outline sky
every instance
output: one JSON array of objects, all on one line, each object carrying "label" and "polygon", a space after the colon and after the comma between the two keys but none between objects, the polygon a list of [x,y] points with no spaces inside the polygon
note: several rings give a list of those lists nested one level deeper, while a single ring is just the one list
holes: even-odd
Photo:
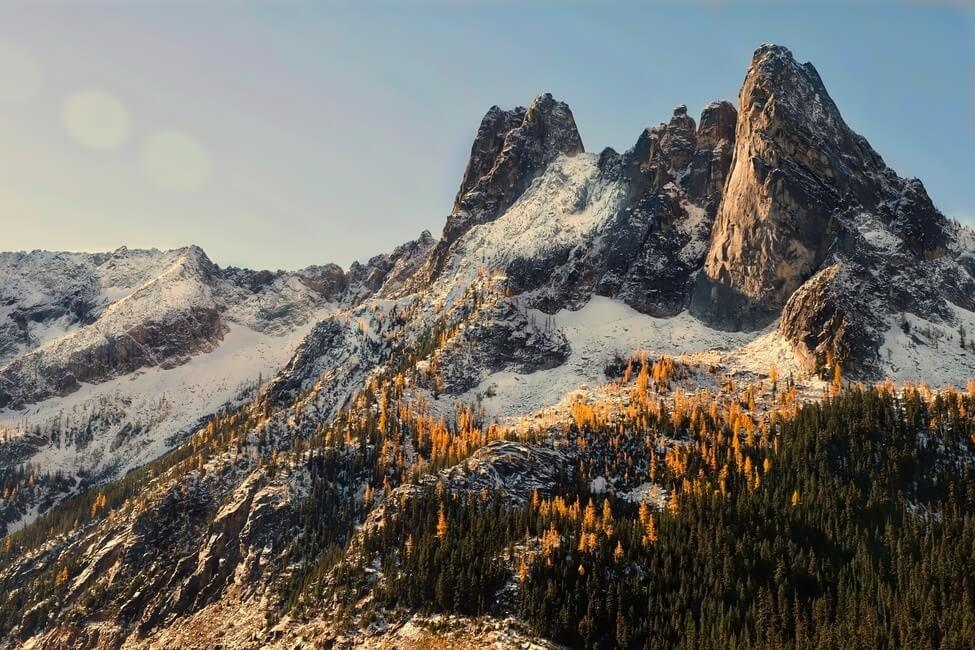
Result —
[{"label": "sky", "polygon": [[292,269],[329,262],[348,264],[388,250],[427,229],[439,236],[457,190],[478,124],[488,107],[526,105],[537,93],[550,92],[571,106],[587,150],[628,149],[645,127],[669,119],[674,106],[685,103],[694,116],[713,99],[735,100],[753,51],[765,41],[787,45],[799,60],[813,62],[845,118],[903,176],[919,176],[943,213],[975,225],[975,20],[970,2],[770,2],[636,2],[424,0],[340,2],[215,0],[200,2],[0,0],[0,250],[112,250],[120,246],[169,248],[197,243],[220,265]]}]

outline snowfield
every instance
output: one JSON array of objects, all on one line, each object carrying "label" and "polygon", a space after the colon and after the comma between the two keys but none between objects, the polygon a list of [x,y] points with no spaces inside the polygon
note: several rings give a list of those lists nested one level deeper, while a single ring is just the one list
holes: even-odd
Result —
[{"label": "snowfield", "polygon": [[[269,379],[288,361],[313,324],[315,320],[284,335],[274,336],[239,325],[231,325],[221,345],[214,351],[191,358],[187,363],[171,368],[153,367],[97,384],[84,384],[81,389],[65,397],[49,399],[21,410],[0,410],[0,431],[15,437],[38,427],[42,430],[83,428],[87,422],[100,413],[113,413],[115,425],[98,430],[93,440],[84,446],[49,444],[29,460],[47,472],[61,471],[70,477],[80,473],[95,476],[104,471],[119,475],[163,454],[202,418],[219,410],[222,406],[253,395],[259,381]],[[117,447],[117,438],[125,426],[135,426],[140,432]],[[13,529],[27,523],[25,517]]]},{"label": "snowfield", "polygon": [[527,374],[505,371],[492,374],[460,399],[480,401],[487,415],[501,419],[529,415],[596,388],[607,380],[603,370],[614,357],[626,357],[643,350],[653,357],[667,355],[693,363],[727,366],[736,370],[765,374],[773,364],[784,375],[801,373],[790,346],[775,330],[775,325],[762,332],[726,332],[709,328],[686,312],[671,318],[657,318],[640,313],[619,300],[594,295],[583,308],[576,311],[562,310],[551,316],[535,310],[529,310],[539,322],[552,318],[553,326],[564,333],[572,349],[570,359],[559,367]]},{"label": "snowfield", "polygon": [[491,222],[475,226],[458,240],[452,259],[455,265],[444,273],[438,285],[444,297],[453,297],[473,280],[481,267],[490,270],[503,269],[511,260],[545,258],[546,253],[583,242],[602,224],[618,212],[626,197],[625,187],[618,183],[604,182],[599,179],[598,154],[580,153],[573,156],[559,155],[501,217]]},{"label": "snowfield", "polygon": [[[81,389],[65,397],[49,399],[21,410],[0,410],[0,433],[18,437],[38,427],[45,432],[51,429],[79,429],[99,414],[111,413],[114,425],[96,430],[93,440],[82,447],[52,443],[42,448],[29,460],[46,471],[61,471],[70,476],[84,475],[97,476],[103,472],[120,475],[159,456],[170,448],[202,418],[239,399],[252,397],[262,379],[267,380],[286,364],[315,321],[281,336],[270,335],[238,325],[232,325],[217,350],[191,358],[187,363],[171,368],[153,367],[97,384],[84,384]],[[127,425],[140,431],[117,447],[120,434]],[[29,522],[26,516],[10,528],[14,530]]]},{"label": "snowfield", "polygon": [[964,329],[968,343],[975,332],[975,313],[951,304],[957,324],[953,325],[926,320],[912,313],[905,313],[902,317],[907,324],[894,322],[885,334],[880,350],[882,364],[887,375],[896,381],[925,381],[934,387],[948,386],[963,387],[969,378],[975,376],[975,353],[970,349],[963,349],[960,344],[960,329]]}]

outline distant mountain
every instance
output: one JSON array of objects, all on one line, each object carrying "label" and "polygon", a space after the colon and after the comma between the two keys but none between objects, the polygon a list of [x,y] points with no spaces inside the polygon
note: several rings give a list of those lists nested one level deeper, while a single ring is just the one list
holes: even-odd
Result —
[{"label": "distant mountain", "polygon": [[[461,185],[439,241],[428,234],[344,271],[333,264],[287,273],[219,268],[198,248],[102,253],[5,253],[0,258],[0,516],[8,534],[0,551],[0,632],[7,647],[465,647],[804,647],[854,639],[866,646],[965,647],[971,633],[975,464],[975,321],[975,234],[939,213],[918,179],[901,179],[844,121],[811,63],[798,64],[786,47],[765,44],[755,52],[737,103],[711,102],[696,121],[679,105],[667,122],[645,129],[627,152],[586,153],[569,106],[545,94],[512,111],[491,107],[478,128]],[[854,384],[890,379],[872,390]]]},{"label": "distant mountain", "polygon": [[0,526],[24,524],[65,497],[115,477],[160,455],[220,408],[247,400],[284,366],[315,323],[368,296],[387,282],[394,287],[409,270],[410,260],[433,245],[427,233],[417,241],[344,271],[335,264],[307,268],[296,272],[277,272],[218,267],[196,246],[171,251],[119,249],[107,254],[49,253],[0,253],[0,433],[7,442],[0,447],[0,462],[5,471],[40,477],[29,489],[7,499],[0,513]]}]

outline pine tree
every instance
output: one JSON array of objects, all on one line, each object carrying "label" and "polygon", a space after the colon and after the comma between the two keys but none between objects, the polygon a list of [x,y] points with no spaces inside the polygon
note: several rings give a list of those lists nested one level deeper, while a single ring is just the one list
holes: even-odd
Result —
[{"label": "pine tree", "polygon": [[656,543],[658,539],[658,535],[656,529],[655,520],[652,514],[647,517],[644,523],[645,532],[643,538],[645,546]]},{"label": "pine tree", "polygon": [[680,508],[679,500],[678,495],[675,491],[670,497],[667,504],[668,510],[671,514],[675,516],[679,514]]},{"label": "pine tree", "polygon": [[611,537],[614,532],[614,520],[612,510],[609,499],[607,498],[603,500],[602,515],[602,531],[606,537]]},{"label": "pine tree", "polygon": [[831,388],[831,395],[836,396],[842,391],[842,367],[839,361],[834,359],[832,366],[832,378],[830,386]]},{"label": "pine tree", "polygon": [[443,506],[441,506],[438,517],[436,532],[436,539],[442,540],[446,537],[448,530],[448,524]]},{"label": "pine tree", "polygon": [[90,510],[90,516],[94,517],[107,507],[107,497],[104,492],[99,492],[92,503]]},{"label": "pine tree", "polygon": [[595,507],[592,499],[590,499],[584,511],[582,526],[584,531],[590,531],[595,529],[597,525],[597,519]]},{"label": "pine tree", "polygon": [[59,588],[63,587],[69,579],[69,572],[67,566],[65,566],[57,573],[55,581],[55,585]]}]

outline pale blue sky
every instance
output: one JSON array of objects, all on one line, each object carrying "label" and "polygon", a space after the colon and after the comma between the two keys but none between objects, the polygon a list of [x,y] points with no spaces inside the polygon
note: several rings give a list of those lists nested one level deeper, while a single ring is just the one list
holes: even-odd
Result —
[{"label": "pale blue sky", "polygon": [[782,42],[802,61],[813,61],[848,122],[902,175],[921,177],[937,205],[948,215],[975,220],[974,21],[964,2],[861,3],[805,3],[673,2],[454,2],[435,2],[9,2],[0,2],[0,249],[110,250],[120,245],[171,247],[197,242],[219,263],[285,269],[334,260],[342,265],[386,250],[428,228],[438,236],[464,168],[474,132],[484,111],[494,103],[509,108],[547,90],[571,104],[587,150],[628,149],[645,126],[668,119],[674,105],[686,103],[695,117],[711,99],[735,99],[752,52],[761,42]]}]

